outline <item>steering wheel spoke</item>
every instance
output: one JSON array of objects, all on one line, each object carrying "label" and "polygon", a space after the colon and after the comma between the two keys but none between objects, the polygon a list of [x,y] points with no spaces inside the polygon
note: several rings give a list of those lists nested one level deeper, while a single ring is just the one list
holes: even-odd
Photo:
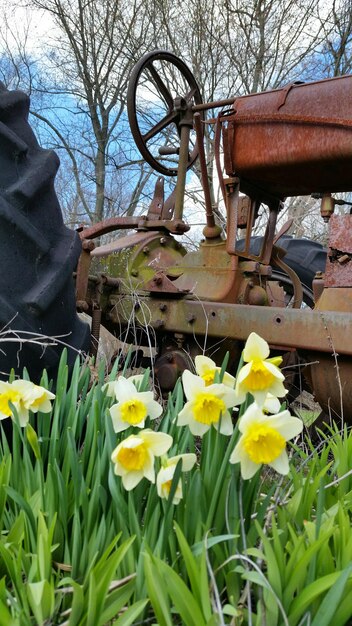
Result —
[{"label": "steering wheel spoke", "polygon": [[172,96],[170,92],[161,77],[158,73],[152,62],[148,65],[148,69],[160,93],[164,98],[166,103],[170,110],[172,109],[174,104]]},{"label": "steering wheel spoke", "polygon": [[178,116],[177,112],[173,111],[168,114],[154,126],[150,130],[141,136],[145,144],[156,135],[162,131],[166,128],[173,122],[175,122]]}]

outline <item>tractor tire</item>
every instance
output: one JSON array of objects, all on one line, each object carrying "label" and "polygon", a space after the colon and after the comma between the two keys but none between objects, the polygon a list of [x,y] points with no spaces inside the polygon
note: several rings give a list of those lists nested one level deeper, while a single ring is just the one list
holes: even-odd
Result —
[{"label": "tractor tire", "polygon": [[[54,152],[40,147],[28,122],[29,100],[27,95],[19,91],[8,91],[0,82],[0,311],[0,377],[6,380],[12,367],[19,376],[25,366],[33,381],[38,381],[44,368],[48,371],[49,376],[55,376],[63,347],[68,347],[68,364],[72,365],[78,353],[89,350],[90,334],[89,326],[80,321],[76,313],[73,274],[80,254],[81,246],[79,235],[64,225],[60,207],[54,188],[54,180],[59,164],[59,158]],[[57,341],[47,339],[56,337]]]},{"label": "tractor tire", "polygon": [[[308,239],[298,238],[296,239],[290,236],[282,236],[278,242],[278,246],[287,250],[283,260],[298,276],[302,284],[304,301],[308,305],[314,307],[312,284],[316,273],[325,271],[327,251],[320,243]],[[280,275],[280,271],[275,270],[275,276]]]}]

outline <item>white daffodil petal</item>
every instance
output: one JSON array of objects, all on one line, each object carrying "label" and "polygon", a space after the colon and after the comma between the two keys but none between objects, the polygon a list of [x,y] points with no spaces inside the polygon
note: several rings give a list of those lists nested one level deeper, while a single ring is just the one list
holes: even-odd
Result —
[{"label": "white daffodil petal", "polygon": [[256,422],[266,418],[263,414],[259,406],[254,402],[249,405],[239,421],[239,430],[242,434],[246,431],[253,422]]},{"label": "white daffodil petal", "polygon": [[122,483],[125,489],[128,491],[132,490],[143,478],[144,476],[142,471],[132,471],[127,473],[122,476]]},{"label": "white daffodil petal", "polygon": [[222,383],[217,383],[219,384],[215,384],[209,385],[206,389],[208,394],[212,394],[222,399],[226,406],[226,408],[231,408],[236,404],[237,400],[237,395],[235,390],[229,387]]},{"label": "white daffodil petal", "polygon": [[204,374],[216,369],[216,365],[214,361],[208,357],[207,357],[203,355],[197,355],[195,358],[195,365],[196,371],[199,376],[201,376]]},{"label": "white daffodil petal", "polygon": [[116,381],[109,381],[102,386],[102,391],[105,392],[107,397],[116,398],[115,388],[116,384]]},{"label": "white daffodil petal", "polygon": [[231,388],[234,388],[236,383],[236,378],[227,372],[225,370],[222,382],[227,386]]},{"label": "white daffodil petal", "polygon": [[285,439],[287,441],[295,437],[301,433],[303,429],[303,421],[300,419],[291,415],[288,410],[286,410],[276,415],[271,416],[267,416],[267,424],[271,426],[277,430]]},{"label": "white daffodil petal", "polygon": [[258,359],[264,360],[264,359],[268,358],[270,352],[268,344],[265,340],[255,333],[251,332],[246,342],[243,352],[243,359],[247,362]]},{"label": "white daffodil petal", "polygon": [[192,400],[199,390],[205,388],[205,381],[201,378],[188,370],[185,370],[182,375],[182,382],[185,395],[188,400]]},{"label": "white daffodil petal", "polygon": [[245,454],[242,443],[242,438],[240,438],[231,454],[229,459],[230,463],[235,464],[239,462],[241,462],[244,457]]},{"label": "white daffodil petal", "polygon": [[252,364],[250,363],[248,363],[242,367],[239,372],[237,376],[237,380],[236,387],[239,387],[241,384],[247,377],[250,373],[252,368]]},{"label": "white daffodil petal", "polygon": [[215,426],[219,431],[222,434],[226,436],[231,436],[233,432],[233,425],[231,417],[229,411],[225,411],[222,415],[220,420]]},{"label": "white daffodil petal", "polygon": [[275,378],[276,379],[280,381],[283,381],[285,377],[284,376],[278,367],[267,361],[263,361],[263,365]]},{"label": "white daffodil petal", "polygon": [[267,389],[263,390],[256,390],[251,391],[251,393],[253,396],[258,407],[263,408],[263,406],[264,406],[267,394]]},{"label": "white daffodil petal", "polygon": [[168,467],[166,468],[161,468],[158,473],[156,478],[157,492],[159,496],[160,497],[167,498],[167,491],[164,484],[171,480],[172,482],[172,478],[174,473],[174,467]]},{"label": "white daffodil petal", "polygon": [[150,482],[155,483],[155,479],[154,456],[150,453],[152,452],[148,451],[147,458],[143,468],[143,472],[146,479],[147,478]]},{"label": "white daffodil petal", "polygon": [[287,453],[285,449],[275,460],[268,464],[274,469],[274,470],[283,475],[287,475],[289,471],[289,463]]},{"label": "white daffodil petal", "polygon": [[120,404],[115,404],[110,407],[109,412],[112,419],[113,426],[114,430],[114,432],[122,432],[122,431],[127,429],[130,425],[129,423],[125,422],[122,421],[121,416]]},{"label": "white daffodil petal", "polygon": [[141,392],[137,391],[134,385],[133,384],[134,390],[134,392],[133,397],[137,398],[147,406],[150,402],[154,402],[154,396],[152,391],[147,391]]},{"label": "white daffodil petal", "polygon": [[288,392],[281,381],[275,379],[270,387],[270,393],[277,397],[278,398],[283,398],[286,396]]},{"label": "white daffodil petal", "polygon": [[191,432],[194,436],[202,437],[209,429],[211,425],[205,424],[204,424],[193,419],[191,419],[188,424],[188,426]]},{"label": "white daffodil petal", "polygon": [[148,413],[149,416],[152,420],[157,418],[161,415],[163,410],[161,405],[156,401],[152,400],[148,403],[147,407]]},{"label": "white daffodil petal", "polygon": [[52,406],[50,400],[51,399],[44,399],[42,403],[38,406],[38,411],[42,413],[47,413],[51,412],[52,408]]},{"label": "white daffodil petal", "polygon": [[182,468],[181,468],[183,472],[191,470],[195,464],[197,459],[196,455],[193,453],[185,453],[187,454],[183,454],[177,455],[173,457],[169,457],[167,460],[167,466],[176,466],[179,460],[181,459],[182,461]]},{"label": "white daffodil petal", "polygon": [[173,442],[173,440],[171,436],[165,433],[160,432],[156,432],[149,430],[143,430],[139,435],[143,440],[149,447],[152,452],[155,456],[160,456],[166,453],[171,446]]},{"label": "white daffodil petal", "polygon": [[252,478],[257,472],[261,467],[261,464],[257,464],[252,461],[247,455],[246,457],[242,459],[241,464],[241,475],[244,480],[248,480]]},{"label": "white daffodil petal", "polygon": [[274,396],[270,393],[268,393],[264,403],[264,409],[270,413],[273,414],[277,414],[280,410],[281,404],[278,398]]},{"label": "white daffodil petal", "polygon": [[177,422],[176,422],[178,426],[184,426],[188,425],[191,420],[193,420],[193,410],[194,402],[190,401],[185,404],[183,408],[178,414],[177,418]]},{"label": "white daffodil petal", "polygon": [[137,393],[138,393],[134,384],[126,378],[121,376],[116,382],[115,387],[115,394],[118,401],[122,403],[135,397]]},{"label": "white daffodil petal", "polygon": [[247,395],[247,390],[241,387],[241,385],[238,385],[236,382],[235,394],[236,392],[236,397],[235,406],[241,405],[246,399]]}]

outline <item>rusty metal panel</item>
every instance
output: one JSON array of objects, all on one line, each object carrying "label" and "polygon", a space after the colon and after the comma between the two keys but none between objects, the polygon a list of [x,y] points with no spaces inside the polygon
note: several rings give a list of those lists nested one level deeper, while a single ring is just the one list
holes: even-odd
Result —
[{"label": "rusty metal panel", "polygon": [[334,350],[339,354],[352,355],[352,334],[345,331],[352,326],[352,313],[345,313],[329,311],[317,311],[297,309],[229,304],[201,301],[192,301],[186,297],[180,301],[174,301],[139,297],[139,309],[134,311],[135,300],[131,296],[117,297],[111,296],[109,318],[117,324],[134,314],[137,321],[143,326],[145,322],[145,312],[148,311],[148,318],[150,326],[172,332],[246,340],[249,334],[254,331],[264,338],[269,344],[286,348],[297,348],[297,350],[330,353]]},{"label": "rusty metal panel", "polygon": [[[260,190],[280,198],[288,196],[309,194],[313,192],[350,191],[351,185],[352,151],[352,76],[344,76],[306,84],[297,84],[281,89],[240,97],[235,100],[233,115],[223,121],[232,126],[233,135],[231,171],[227,170],[228,175],[237,174],[241,179],[241,188],[250,195],[260,195]],[[232,133],[227,132],[223,139],[232,137]],[[225,145],[225,152],[229,148]]]},{"label": "rusty metal panel", "polygon": [[[330,218],[329,225],[329,246],[325,276],[325,287],[352,287],[352,215],[344,215],[342,216],[334,215]],[[336,292],[336,298],[340,297]],[[343,307],[337,307],[343,311]],[[337,308],[335,304],[334,308]]]}]

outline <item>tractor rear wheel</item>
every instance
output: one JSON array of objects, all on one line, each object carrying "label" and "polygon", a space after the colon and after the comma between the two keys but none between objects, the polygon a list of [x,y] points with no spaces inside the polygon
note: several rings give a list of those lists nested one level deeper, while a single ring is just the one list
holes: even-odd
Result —
[{"label": "tractor rear wheel", "polygon": [[68,364],[73,363],[78,352],[88,350],[90,335],[89,327],[80,321],[76,314],[73,275],[81,247],[78,235],[64,225],[60,208],[54,189],[54,180],[60,161],[54,152],[40,147],[28,123],[29,97],[20,91],[9,91],[0,83],[0,328],[0,377],[6,378],[13,367],[20,376],[24,365],[28,370],[33,381],[38,380],[44,367],[51,376],[55,374],[63,347],[68,346]]}]

